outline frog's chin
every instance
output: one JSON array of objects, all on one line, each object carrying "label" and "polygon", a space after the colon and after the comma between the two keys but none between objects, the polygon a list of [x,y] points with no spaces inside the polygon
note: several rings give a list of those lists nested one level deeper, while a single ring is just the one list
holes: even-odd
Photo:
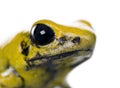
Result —
[{"label": "frog's chin", "polygon": [[26,62],[29,67],[39,67],[45,64],[46,63],[50,63],[51,61],[51,63],[55,60],[59,60],[59,59],[73,57],[77,56],[81,56],[85,57],[91,53],[92,53],[93,50],[91,49],[87,49],[85,50],[76,50],[63,53],[51,56],[41,56],[39,55],[29,59],[26,59]]}]

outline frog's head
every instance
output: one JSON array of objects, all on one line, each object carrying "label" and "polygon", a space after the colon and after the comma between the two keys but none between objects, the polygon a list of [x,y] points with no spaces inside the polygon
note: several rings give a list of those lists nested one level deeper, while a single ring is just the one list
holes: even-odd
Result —
[{"label": "frog's head", "polygon": [[[79,64],[90,57],[92,53],[95,43],[96,38],[94,33],[91,31],[85,29],[92,29],[90,24],[88,22],[84,21],[82,21],[83,27],[67,26],[60,25],[48,20],[40,20],[36,22],[35,22],[32,27],[30,33],[29,32],[25,33],[21,33],[17,36],[20,37],[21,35],[21,39],[15,39],[20,40],[20,45],[21,49],[18,50],[26,57],[24,59],[29,67],[33,67],[51,64],[57,65],[72,66]],[[73,57],[81,56],[78,58],[73,58]]]}]

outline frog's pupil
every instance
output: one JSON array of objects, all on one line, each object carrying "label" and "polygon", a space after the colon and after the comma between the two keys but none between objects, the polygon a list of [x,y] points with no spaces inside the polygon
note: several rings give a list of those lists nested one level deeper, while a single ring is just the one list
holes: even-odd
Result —
[{"label": "frog's pupil", "polygon": [[30,34],[32,42],[38,45],[44,45],[48,44],[54,40],[54,31],[48,26],[44,24],[38,24],[34,27],[33,28],[31,31],[31,36]]}]

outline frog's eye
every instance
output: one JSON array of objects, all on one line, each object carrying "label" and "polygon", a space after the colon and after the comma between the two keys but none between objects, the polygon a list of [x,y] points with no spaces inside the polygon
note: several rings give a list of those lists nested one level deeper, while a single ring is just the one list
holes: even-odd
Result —
[{"label": "frog's eye", "polygon": [[46,45],[53,41],[55,39],[55,35],[53,30],[48,26],[44,24],[38,24],[34,26],[31,31],[30,37],[33,43],[37,44],[38,45]]}]

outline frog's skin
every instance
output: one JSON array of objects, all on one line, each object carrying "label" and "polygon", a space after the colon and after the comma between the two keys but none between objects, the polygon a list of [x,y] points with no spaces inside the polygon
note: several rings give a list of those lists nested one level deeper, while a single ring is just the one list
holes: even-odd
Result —
[{"label": "frog's skin", "polygon": [[[54,35],[53,39],[46,44],[40,44],[37,42],[33,41],[31,34],[32,32],[33,34],[33,30],[31,30],[31,33],[29,32],[21,32],[16,35],[10,42],[0,48],[0,88],[70,88],[68,84],[66,83],[65,79],[67,74],[75,67],[83,62],[89,58],[92,54],[96,39],[94,32],[86,29],[92,29],[91,24],[86,21],[83,20],[78,22],[78,24],[82,24],[83,26],[82,27],[68,26],[63,25],[55,23],[49,20],[40,20],[36,22],[35,22],[32,27],[31,29],[34,29],[35,29],[36,25],[41,24],[43,24],[49,26],[54,33]],[[44,43],[46,41],[42,41],[41,43],[43,42]],[[44,30],[43,33],[44,35]],[[50,37],[52,36],[47,36]]]}]

